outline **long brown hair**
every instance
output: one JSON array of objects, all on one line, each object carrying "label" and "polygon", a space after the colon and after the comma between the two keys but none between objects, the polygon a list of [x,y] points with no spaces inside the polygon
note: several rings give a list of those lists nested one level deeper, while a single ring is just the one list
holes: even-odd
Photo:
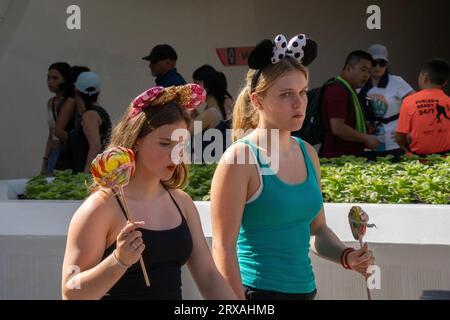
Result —
[{"label": "long brown hair", "polygon": [[[129,116],[133,112],[134,108],[130,105],[121,120],[113,130],[109,147],[108,148],[120,146],[134,150],[136,145],[137,140],[144,137],[156,129],[164,125],[173,124],[180,121],[185,121],[189,128],[191,119],[184,108],[175,103],[171,102],[162,106],[151,106],[144,109],[139,115],[134,118],[130,119]],[[161,181],[168,189],[175,189],[182,188],[186,184],[188,176],[188,167],[183,163],[177,165],[174,173],[171,179],[167,181]],[[140,156],[137,153],[136,157]]]},{"label": "long brown hair", "polygon": [[[254,74],[258,71],[250,69],[246,76],[246,84],[240,93],[235,104],[233,114],[233,131],[232,136],[234,141],[243,138],[241,129],[246,132],[253,129],[257,128],[259,121],[259,114],[253,105],[250,98],[251,92],[251,85]],[[308,81],[309,76],[307,68],[294,58],[286,58],[276,64],[272,64],[263,69],[259,77],[259,80],[254,91],[258,95],[264,96],[275,81],[290,72],[296,70],[302,72]]]}]

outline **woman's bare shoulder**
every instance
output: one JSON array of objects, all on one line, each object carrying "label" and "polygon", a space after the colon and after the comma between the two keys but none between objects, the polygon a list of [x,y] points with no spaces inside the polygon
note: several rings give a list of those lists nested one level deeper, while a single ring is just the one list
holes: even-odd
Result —
[{"label": "woman's bare shoulder", "polygon": [[117,215],[119,209],[115,199],[111,193],[107,191],[99,190],[90,195],[83,203],[75,213],[73,217],[72,221],[83,224],[90,224],[92,223],[96,225],[107,225],[112,223]]},{"label": "woman's bare shoulder", "polygon": [[189,220],[189,216],[190,217],[197,212],[196,207],[193,200],[189,194],[184,191],[180,189],[171,189],[170,191],[181,210],[185,218]]},{"label": "woman's bare shoulder", "polygon": [[224,153],[219,163],[220,164],[240,165],[244,164],[253,164],[253,159],[252,154],[250,148],[245,142],[237,141],[230,146]]}]

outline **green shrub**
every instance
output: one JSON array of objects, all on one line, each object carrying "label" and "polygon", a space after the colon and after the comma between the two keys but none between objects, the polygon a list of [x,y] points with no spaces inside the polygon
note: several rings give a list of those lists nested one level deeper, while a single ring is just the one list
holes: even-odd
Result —
[{"label": "green shrub", "polygon": [[88,188],[92,181],[91,175],[81,173],[73,175],[70,169],[64,171],[55,171],[55,175],[54,179],[40,175],[33,178],[28,181],[24,197],[29,200],[84,200],[89,194]]},{"label": "green shrub", "polygon": [[402,162],[391,164],[390,157],[380,158],[375,162],[368,162],[364,159],[352,157],[342,157],[338,159],[321,160],[322,188],[325,202],[348,203],[413,203],[436,204],[450,204],[450,157],[445,158],[433,155],[419,161],[418,158],[404,158]]},{"label": "green shrub", "polygon": [[[442,157],[433,155],[423,159],[416,157],[405,157],[401,163],[391,163],[392,156],[379,158],[374,162],[369,162],[364,158],[358,158],[351,156],[345,156],[333,159],[321,159],[322,190],[325,202],[346,203],[413,203],[436,204],[450,204],[450,157]],[[55,179],[49,182],[45,176],[36,176],[27,183],[25,199],[50,200],[83,200],[88,194],[88,187],[92,182],[91,176],[84,174],[71,175],[70,171],[57,171]],[[190,165],[189,182],[185,190],[195,201],[208,201],[210,197],[210,190],[212,177],[216,168],[216,164],[209,165]]]}]

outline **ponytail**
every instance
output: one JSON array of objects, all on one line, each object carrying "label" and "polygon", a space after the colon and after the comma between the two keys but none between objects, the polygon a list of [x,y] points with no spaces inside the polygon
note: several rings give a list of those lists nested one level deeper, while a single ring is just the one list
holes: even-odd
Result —
[{"label": "ponytail", "polygon": [[247,131],[255,129],[258,125],[259,119],[259,115],[256,109],[253,105],[250,99],[250,87],[247,85],[240,93],[236,101],[233,111],[232,137],[234,142],[235,141],[247,135],[242,133]]}]

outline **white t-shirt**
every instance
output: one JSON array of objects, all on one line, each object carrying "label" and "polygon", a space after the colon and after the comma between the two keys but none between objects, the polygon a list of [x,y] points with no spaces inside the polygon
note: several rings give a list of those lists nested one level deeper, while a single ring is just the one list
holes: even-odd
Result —
[{"label": "white t-shirt", "polygon": [[[414,90],[404,79],[399,76],[393,75],[389,75],[389,80],[388,84],[385,88],[373,87],[367,92],[367,96],[371,95],[376,94],[384,96],[387,102],[387,107],[385,112],[383,115],[377,114],[378,117],[383,118],[388,118],[393,116],[399,114],[403,98],[409,93]],[[385,138],[383,150],[376,150],[381,151],[398,149],[399,147],[395,140],[395,133],[397,126],[397,120],[384,124]]]}]

